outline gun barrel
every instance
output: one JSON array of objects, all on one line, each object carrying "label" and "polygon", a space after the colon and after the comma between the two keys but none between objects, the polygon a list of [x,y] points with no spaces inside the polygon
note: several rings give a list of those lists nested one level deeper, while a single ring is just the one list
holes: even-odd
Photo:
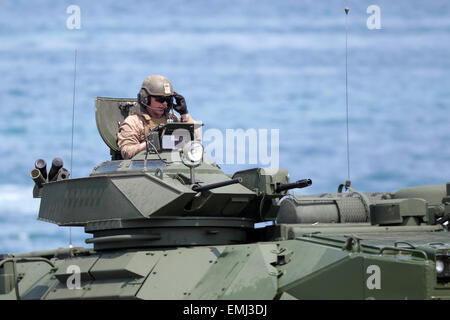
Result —
[{"label": "gun barrel", "polygon": [[42,184],[46,182],[46,181],[42,175],[41,171],[40,170],[36,168],[37,169],[33,169],[30,174],[31,177],[37,186],[38,188],[42,188]]},{"label": "gun barrel", "polygon": [[58,172],[63,166],[63,162],[61,158],[56,158],[54,159],[53,159],[51,168],[48,175],[48,181],[51,181],[56,180]]},{"label": "gun barrel", "polygon": [[193,186],[192,189],[193,191],[200,192],[208,190],[225,186],[242,182],[242,178],[239,177],[237,178],[221,182],[211,184],[202,186]]},{"label": "gun barrel", "polygon": [[283,184],[278,185],[278,186],[275,191],[278,193],[282,191],[283,191],[295,188],[303,188],[312,185],[312,180],[310,179],[302,179],[293,183]]},{"label": "gun barrel", "polygon": [[64,180],[68,179],[70,175],[70,173],[66,168],[62,168],[58,171],[57,180],[57,181]]},{"label": "gun barrel", "polygon": [[46,169],[47,165],[46,161],[43,159],[37,159],[35,162],[35,167],[37,170],[38,168],[41,173],[44,179],[47,179],[47,173]]}]

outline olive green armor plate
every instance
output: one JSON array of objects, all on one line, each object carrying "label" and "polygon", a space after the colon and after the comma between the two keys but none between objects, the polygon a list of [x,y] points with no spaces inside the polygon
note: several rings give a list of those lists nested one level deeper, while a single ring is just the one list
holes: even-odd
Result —
[{"label": "olive green armor plate", "polygon": [[128,115],[132,112],[139,112],[139,106],[136,99],[126,98],[118,98],[96,97],[96,122],[98,130],[102,138],[111,150],[115,151],[119,151],[117,143],[117,134],[119,126]]}]

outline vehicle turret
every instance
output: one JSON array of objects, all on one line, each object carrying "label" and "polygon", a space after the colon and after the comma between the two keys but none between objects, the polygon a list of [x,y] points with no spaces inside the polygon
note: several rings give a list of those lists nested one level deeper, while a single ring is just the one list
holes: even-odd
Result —
[{"label": "vehicle turret", "polygon": [[[203,147],[199,141],[194,141],[194,131],[199,125],[189,123],[173,122],[158,127],[148,135],[148,149],[127,160],[119,159],[117,144],[105,133],[109,127],[98,121],[100,133],[111,149],[112,160],[100,164],[94,168],[89,177],[72,179],[62,178],[37,185],[41,202],[38,219],[64,226],[84,226],[86,233],[93,233],[93,238],[85,240],[97,250],[124,248],[196,245],[215,245],[237,243],[246,243],[253,240],[254,223],[275,219],[279,206],[279,200],[286,195],[286,190],[295,187],[306,187],[312,183],[309,179],[289,185],[289,175],[285,169],[254,169],[237,172],[230,178],[216,165],[203,157]],[[120,123],[128,114],[122,112],[124,106],[133,107],[133,101],[97,98],[97,112],[117,117],[109,122]],[[58,158],[53,161],[51,172],[54,177],[56,170],[63,175],[62,162]],[[103,108],[116,109],[116,112],[104,112]]]}]

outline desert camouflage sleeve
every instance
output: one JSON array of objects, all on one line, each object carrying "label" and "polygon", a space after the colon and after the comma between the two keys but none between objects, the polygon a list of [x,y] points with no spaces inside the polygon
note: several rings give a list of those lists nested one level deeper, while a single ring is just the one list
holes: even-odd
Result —
[{"label": "desert camouflage sleeve", "polygon": [[120,127],[117,135],[118,139],[118,147],[120,148],[123,159],[129,159],[138,153],[140,146],[141,141],[140,140],[141,134],[142,136],[143,126],[141,120],[135,115],[126,118]]}]

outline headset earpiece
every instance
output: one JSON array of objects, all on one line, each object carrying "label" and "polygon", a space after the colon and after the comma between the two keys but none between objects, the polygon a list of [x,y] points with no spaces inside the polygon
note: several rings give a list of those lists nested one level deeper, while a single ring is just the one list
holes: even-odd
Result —
[{"label": "headset earpiece", "polygon": [[137,96],[138,102],[146,107],[149,107],[151,102],[150,100],[150,96],[146,94],[143,94],[143,90],[141,89]]}]

